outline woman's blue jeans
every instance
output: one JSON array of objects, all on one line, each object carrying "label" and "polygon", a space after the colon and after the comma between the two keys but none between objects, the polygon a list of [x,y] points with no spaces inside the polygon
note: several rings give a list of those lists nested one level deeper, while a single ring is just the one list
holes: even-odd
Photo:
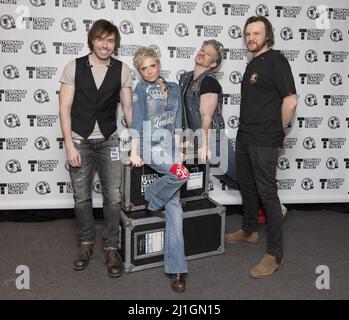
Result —
[{"label": "woman's blue jeans", "polygon": [[180,187],[188,180],[186,179],[180,180],[176,175],[170,172],[170,170],[173,164],[165,164],[167,163],[157,164],[152,163],[148,165],[162,176],[146,188],[145,195],[145,199],[148,203],[148,209],[153,211],[165,208],[165,237],[164,260],[164,269],[165,273],[188,273],[188,268],[184,250],[183,227],[183,211],[180,202]]}]

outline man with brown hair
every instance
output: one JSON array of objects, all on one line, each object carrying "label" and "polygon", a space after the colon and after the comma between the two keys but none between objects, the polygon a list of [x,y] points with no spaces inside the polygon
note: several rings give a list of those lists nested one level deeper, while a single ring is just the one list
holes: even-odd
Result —
[{"label": "man with brown hair", "polygon": [[72,61],[66,65],[60,80],[61,84],[59,100],[59,111],[61,126],[64,138],[70,175],[72,181],[74,193],[75,211],[78,229],[79,252],[73,264],[74,270],[82,270],[87,267],[92,254],[95,234],[91,190],[95,169],[98,173],[102,186],[104,222],[103,238],[107,270],[109,277],[118,277],[122,275],[123,264],[118,251],[118,240],[120,213],[120,204],[121,164],[119,158],[119,139],[117,133],[116,117],[117,103],[121,101],[127,124],[130,125],[132,108],[132,80],[131,73],[127,65],[111,57],[118,48],[120,40],[119,32],[116,26],[106,20],[98,20],[93,25],[88,34],[88,44],[91,52],[87,55]]},{"label": "man with brown hair", "polygon": [[237,176],[243,203],[243,224],[241,230],[225,235],[225,241],[230,242],[239,242],[258,243],[258,222],[259,198],[267,213],[268,228],[266,256],[249,272],[252,278],[268,278],[276,271],[282,268],[284,264],[283,255],[282,232],[282,211],[277,192],[276,171],[279,147],[283,144],[286,129],[294,114],[297,103],[296,89],[290,66],[286,58],[278,51],[273,51],[274,39],[273,29],[269,20],[264,17],[250,17],[245,24],[244,31],[245,42],[249,52],[253,54],[253,58],[246,67],[241,86],[240,125],[237,134],[236,156]]}]

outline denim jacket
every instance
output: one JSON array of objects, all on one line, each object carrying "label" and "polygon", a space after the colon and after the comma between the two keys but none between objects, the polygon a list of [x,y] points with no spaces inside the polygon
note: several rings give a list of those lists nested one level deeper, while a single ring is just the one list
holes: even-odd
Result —
[{"label": "denim jacket", "polygon": [[[187,129],[188,127],[194,131],[201,128],[200,99],[200,89],[202,80],[207,76],[212,77],[216,79],[215,73],[210,70],[206,70],[208,71],[203,72],[199,77],[191,82],[193,78],[194,73],[193,71],[184,73],[181,77],[179,81],[179,85],[181,90],[181,94],[183,105],[183,123],[184,129]],[[212,129],[224,129],[225,127],[224,119],[222,115],[222,111],[223,93],[221,92],[218,96],[218,100],[217,107],[213,115],[212,124]],[[192,84],[189,88],[190,82]]]},{"label": "denim jacket", "polygon": [[[131,128],[137,130],[140,136],[141,154],[142,152],[143,141],[151,142],[151,146],[157,146],[169,152],[173,151],[175,146],[174,141],[174,137],[175,129],[182,129],[182,108],[181,97],[179,87],[175,82],[165,82],[167,88],[168,96],[166,101],[159,84],[141,80],[137,85],[133,93],[132,110],[132,121]],[[152,135],[157,131],[162,137],[161,141],[152,141]],[[171,142],[172,150],[168,148],[170,146],[169,142]],[[143,126],[145,129],[150,128],[150,130],[145,130],[143,133]],[[165,129],[168,131],[162,131],[158,129]]]}]

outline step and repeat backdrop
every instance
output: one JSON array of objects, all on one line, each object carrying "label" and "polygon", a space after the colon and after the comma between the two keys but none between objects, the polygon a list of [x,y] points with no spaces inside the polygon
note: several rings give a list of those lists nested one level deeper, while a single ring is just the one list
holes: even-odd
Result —
[{"label": "step and repeat backdrop", "polygon": [[[88,53],[87,32],[94,21],[104,17],[118,26],[122,37],[118,58],[132,67],[132,57],[138,45],[153,46],[160,54],[162,65],[162,76],[169,81],[177,81],[180,73],[193,69],[195,55],[204,40],[217,39],[224,44],[224,62],[217,75],[224,90],[224,113],[228,134],[234,140],[239,123],[240,84],[249,56],[244,46],[242,30],[246,19],[252,15],[262,15],[268,17],[274,25],[276,42],[274,48],[282,51],[291,64],[299,97],[298,108],[279,158],[277,180],[281,200],[286,203],[333,202],[349,202],[349,196],[349,36],[349,4],[347,0],[328,1],[300,0],[231,1],[85,0],[0,0],[0,209],[61,208],[73,207],[72,188],[67,168],[65,149],[59,122],[58,109],[59,79],[65,65],[71,60]],[[212,198],[223,204],[241,204],[240,192],[231,190],[213,178],[210,184]],[[94,206],[101,206],[100,182],[97,175],[93,184]],[[119,114],[119,127],[123,128],[124,122],[123,115]],[[135,85],[138,80],[138,74],[133,70]]]}]

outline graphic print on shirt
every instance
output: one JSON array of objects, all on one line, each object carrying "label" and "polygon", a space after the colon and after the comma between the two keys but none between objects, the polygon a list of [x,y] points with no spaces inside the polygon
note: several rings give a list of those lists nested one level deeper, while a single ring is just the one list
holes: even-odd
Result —
[{"label": "graphic print on shirt", "polygon": [[250,83],[253,84],[257,82],[258,74],[257,73],[253,73],[250,78]]},{"label": "graphic print on shirt", "polygon": [[160,88],[155,88],[152,86],[147,86],[147,88],[145,90],[147,96],[147,100],[156,99],[154,100],[164,99],[164,96]]},{"label": "graphic print on shirt", "polygon": [[171,111],[167,112],[165,112],[155,116],[154,117],[152,121],[153,127],[158,128],[163,128],[170,124],[174,124],[175,122],[175,113]]},{"label": "graphic print on shirt", "polygon": [[[176,115],[176,110],[167,111],[163,111],[163,106],[168,104],[167,103],[163,94],[160,88],[156,88],[152,85],[148,85],[145,90],[146,94],[146,98],[148,105],[148,119],[151,119],[152,123],[152,127],[157,129],[162,128],[175,123]],[[163,103],[160,103],[162,99]]]}]

